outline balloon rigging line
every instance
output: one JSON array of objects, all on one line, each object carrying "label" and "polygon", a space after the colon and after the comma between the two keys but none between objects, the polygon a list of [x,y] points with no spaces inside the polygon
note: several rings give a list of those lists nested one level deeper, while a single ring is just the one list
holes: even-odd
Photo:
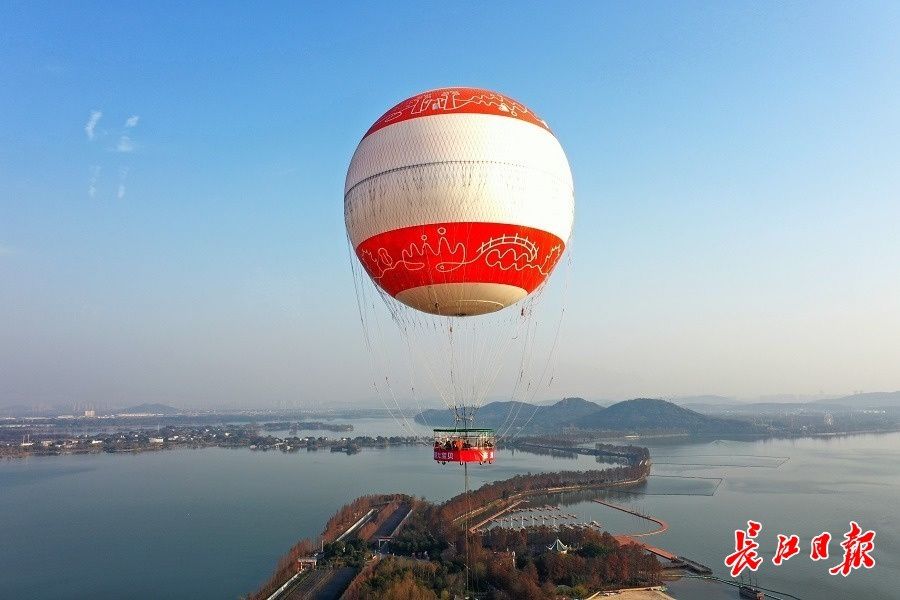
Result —
[{"label": "balloon rigging line", "polygon": [[353,276],[359,315],[364,334],[364,340],[369,356],[373,379],[373,386],[377,395],[393,420],[401,429],[405,429],[414,435],[400,408],[387,377],[385,379],[395,403],[404,421],[399,420],[386,401],[379,387],[375,376],[378,371],[375,359],[375,353],[371,343],[370,331],[364,306],[368,306],[368,300],[365,291],[365,286],[353,255],[353,249],[348,235],[348,248],[350,255],[351,269]]},{"label": "balloon rigging line", "polygon": [[[558,362],[557,348],[560,337],[562,325],[567,306],[570,273],[572,266],[573,249],[571,240],[568,253],[564,281],[562,305],[551,350],[543,372],[533,393],[531,399],[536,395],[538,388],[545,377],[548,369],[552,362],[553,366],[551,373],[555,373]],[[531,415],[524,425],[517,430],[509,439],[510,442],[520,433],[525,430],[534,418],[540,408],[536,405]],[[548,384],[548,389],[551,385],[555,375],[551,375]],[[510,426],[499,439],[503,439],[513,425]]]}]

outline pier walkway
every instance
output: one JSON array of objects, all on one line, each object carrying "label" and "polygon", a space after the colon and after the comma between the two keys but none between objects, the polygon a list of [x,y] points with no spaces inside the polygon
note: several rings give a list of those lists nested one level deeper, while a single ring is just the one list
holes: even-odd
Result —
[{"label": "pier walkway", "polygon": [[619,511],[639,517],[657,524],[657,528],[651,531],[645,532],[628,534],[629,537],[634,538],[643,537],[662,533],[668,530],[669,526],[667,522],[659,518],[641,513],[631,508],[600,499],[594,499],[593,502],[612,508]]},{"label": "pier walkway", "polygon": [[712,569],[703,564],[688,558],[676,555],[669,551],[658,547],[652,546],[640,540],[635,539],[631,536],[627,535],[613,535],[614,539],[619,543],[623,545],[634,544],[646,551],[664,559],[670,561],[669,568],[682,568],[701,575],[712,575]]},{"label": "pier walkway", "polygon": [[645,537],[665,532],[669,527],[667,522],[659,518],[641,513],[631,508],[595,498],[594,502],[639,517],[657,524],[657,528],[648,532],[614,535],[613,537],[621,544],[633,544],[637,545],[646,551],[671,562],[671,567],[683,568],[701,575],[712,575],[712,569],[696,561],[677,555],[662,548],[656,547],[636,538]]},{"label": "pier walkway", "polygon": [[647,551],[673,562],[678,561],[678,556],[664,549],[656,547],[635,539],[631,536],[627,535],[613,535],[614,539],[621,545],[633,544],[637,545]]}]

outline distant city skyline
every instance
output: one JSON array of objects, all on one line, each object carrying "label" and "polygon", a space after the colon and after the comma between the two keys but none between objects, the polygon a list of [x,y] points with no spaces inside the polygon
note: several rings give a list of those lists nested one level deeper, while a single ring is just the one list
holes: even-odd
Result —
[{"label": "distant city skyline", "polygon": [[[369,125],[390,105],[419,91],[451,84],[498,89],[530,106],[548,122],[568,154],[574,176],[576,207],[573,262],[554,387],[536,401],[572,395],[594,400],[715,394],[749,399],[775,395],[824,396],[900,389],[900,116],[900,5],[891,2],[727,5],[714,3],[429,5],[269,5],[264,8],[7,2],[0,9],[0,73],[7,93],[0,95],[0,370],[0,405],[126,406],[156,402],[182,407],[268,407],[328,401],[340,406],[379,406],[359,322],[343,222],[343,181],[352,151]],[[499,386],[490,399],[508,398]]]}]

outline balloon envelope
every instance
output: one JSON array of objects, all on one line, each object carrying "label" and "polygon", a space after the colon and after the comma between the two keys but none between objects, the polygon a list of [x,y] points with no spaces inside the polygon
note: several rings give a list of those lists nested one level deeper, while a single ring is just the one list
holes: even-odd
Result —
[{"label": "balloon envelope", "polygon": [[408,306],[427,313],[456,316],[480,315],[502,309],[526,297],[545,281],[563,254],[571,233],[574,211],[573,181],[566,156],[547,124],[521,103],[499,93],[473,88],[444,88],[416,95],[391,108],[369,128],[353,155],[345,183],[345,219],[350,243],[369,276],[383,291]]}]

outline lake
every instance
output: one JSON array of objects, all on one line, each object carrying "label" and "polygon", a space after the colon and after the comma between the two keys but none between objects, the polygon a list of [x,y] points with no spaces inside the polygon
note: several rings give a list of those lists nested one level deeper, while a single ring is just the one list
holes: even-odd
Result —
[{"label": "lake", "polygon": [[[328,452],[279,453],[216,449],[166,451],[131,455],[62,456],[0,462],[0,598],[236,598],[255,589],[269,575],[280,555],[300,537],[315,536],[338,506],[365,493],[402,491],[440,501],[462,491],[462,472],[457,466],[433,464],[428,447],[383,449],[366,449],[353,456]],[[762,522],[760,584],[804,598],[897,598],[900,564],[897,503],[900,496],[900,433],[835,438],[748,441],[635,441],[652,448],[654,475],[640,493],[597,493],[668,521],[670,530],[646,541],[709,565],[721,576],[726,573],[722,558],[733,550],[733,531],[751,518]],[[504,451],[495,465],[469,469],[473,486],[519,473],[599,467],[594,457],[562,458]],[[828,576],[826,569],[840,559],[840,541],[851,519],[876,532],[875,569],[854,571],[848,578]],[[640,531],[647,523],[593,502],[577,502],[568,509],[620,533]],[[678,598],[736,598],[733,588],[683,580],[670,586]],[[801,539],[801,553],[778,568],[771,564],[777,533],[797,533]],[[826,530],[833,534],[830,560],[816,563],[808,559],[810,537]],[[358,423],[352,436],[372,432],[401,433],[393,422],[371,419]]]}]

